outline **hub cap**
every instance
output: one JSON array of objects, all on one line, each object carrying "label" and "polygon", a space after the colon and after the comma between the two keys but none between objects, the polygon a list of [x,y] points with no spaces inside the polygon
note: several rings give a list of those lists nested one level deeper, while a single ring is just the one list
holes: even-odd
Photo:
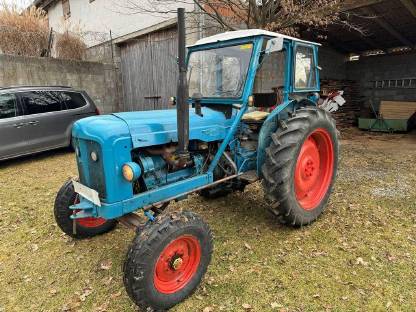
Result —
[{"label": "hub cap", "polygon": [[155,265],[154,280],[155,287],[160,293],[170,294],[174,293],[185,287],[195,274],[199,265],[201,257],[201,249],[199,241],[193,236],[185,235],[176,239],[167,245],[160,255]]},{"label": "hub cap", "polygon": [[[106,222],[106,220],[102,218],[98,218],[88,217],[87,218],[77,219],[76,222],[79,225],[85,228],[95,228],[104,225]],[[80,202],[78,194],[74,202],[74,204],[78,204]],[[75,214],[79,212],[81,210],[75,210],[74,212]]]},{"label": "hub cap", "polygon": [[324,129],[317,129],[306,139],[299,154],[295,170],[294,184],[296,197],[300,206],[306,210],[313,210],[319,205],[329,190],[333,174],[334,166],[334,153],[332,140],[328,131]]}]

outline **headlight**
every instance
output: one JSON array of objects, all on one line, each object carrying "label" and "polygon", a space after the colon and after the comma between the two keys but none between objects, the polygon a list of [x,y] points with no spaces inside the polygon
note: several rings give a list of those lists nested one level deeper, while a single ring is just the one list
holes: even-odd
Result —
[{"label": "headlight", "polygon": [[131,162],[124,164],[122,167],[122,172],[123,176],[127,181],[131,182],[138,179],[140,177],[141,173],[141,169],[139,165],[133,162]]}]

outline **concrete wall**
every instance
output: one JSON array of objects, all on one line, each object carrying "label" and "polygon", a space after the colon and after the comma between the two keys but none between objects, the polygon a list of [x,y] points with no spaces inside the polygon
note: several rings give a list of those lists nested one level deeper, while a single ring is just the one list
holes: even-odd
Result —
[{"label": "concrete wall", "polygon": [[[416,53],[410,53],[412,54],[395,55],[375,56],[362,58],[358,61],[348,62],[347,67],[347,78],[353,80],[359,81],[362,93],[368,98],[372,97],[375,108],[377,108],[381,100],[408,101],[416,101],[416,88],[410,88],[406,89],[400,88],[395,88],[373,89],[373,85],[372,81],[377,80],[391,80],[416,77]],[[367,106],[370,101],[367,100]]]},{"label": "concrete wall", "polygon": [[85,90],[91,97],[102,112],[107,113],[117,110],[119,103],[116,72],[113,64],[105,64],[93,62],[70,61],[48,58],[37,58],[6,55],[0,54],[0,86],[31,85],[63,85]]},{"label": "concrete wall", "polygon": [[[110,29],[112,32],[113,39],[151,26],[173,18],[177,15],[175,13],[163,14],[157,13],[151,14],[144,12],[140,13],[138,9],[129,9],[133,3],[140,4],[147,3],[141,0],[130,1],[132,0],[96,0],[92,2],[85,0],[70,0],[71,16],[65,21],[63,15],[62,2],[57,0],[45,10],[48,10],[49,25],[57,31],[64,31],[68,24],[74,26],[80,27],[82,31],[86,33],[86,41],[87,45],[92,46],[101,43],[110,39],[109,35]],[[194,7],[193,1],[189,0],[189,4],[185,3],[188,0],[184,0],[177,4],[172,2],[171,6],[164,4],[159,11],[169,11],[174,12],[177,7],[184,7],[189,11],[193,11]]]}]

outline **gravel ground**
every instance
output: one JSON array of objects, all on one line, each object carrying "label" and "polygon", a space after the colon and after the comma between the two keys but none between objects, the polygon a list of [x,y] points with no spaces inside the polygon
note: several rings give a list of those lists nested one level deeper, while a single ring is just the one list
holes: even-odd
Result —
[{"label": "gravel ground", "polygon": [[[349,130],[342,133],[341,163],[337,182],[327,210],[319,220],[308,228],[292,229],[279,225],[266,211],[260,184],[250,185],[244,193],[236,193],[221,199],[208,201],[195,196],[174,205],[169,209],[189,209],[200,213],[210,224],[215,235],[215,249],[212,263],[202,285],[192,297],[176,307],[174,311],[405,311],[415,311],[416,301],[416,135],[379,135]],[[120,225],[111,234],[76,242],[62,234],[54,223],[52,211],[55,194],[65,180],[76,175],[74,155],[66,150],[0,163],[0,311],[136,311],[123,288],[121,266],[133,233]]]}]

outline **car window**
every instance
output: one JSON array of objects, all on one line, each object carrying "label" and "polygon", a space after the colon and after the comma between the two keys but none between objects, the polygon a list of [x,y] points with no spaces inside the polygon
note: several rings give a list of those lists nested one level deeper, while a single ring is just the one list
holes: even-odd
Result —
[{"label": "car window", "polygon": [[53,91],[33,91],[31,92],[24,92],[20,94],[21,101],[25,110],[25,114],[27,115],[44,113],[56,111],[60,111],[62,108],[61,98],[60,97],[59,92]]},{"label": "car window", "polygon": [[82,107],[86,105],[86,101],[82,94],[74,92],[62,92],[61,95],[63,102],[67,109],[74,109]]},{"label": "car window", "polygon": [[15,117],[17,116],[16,96],[13,94],[0,94],[0,119]]}]

